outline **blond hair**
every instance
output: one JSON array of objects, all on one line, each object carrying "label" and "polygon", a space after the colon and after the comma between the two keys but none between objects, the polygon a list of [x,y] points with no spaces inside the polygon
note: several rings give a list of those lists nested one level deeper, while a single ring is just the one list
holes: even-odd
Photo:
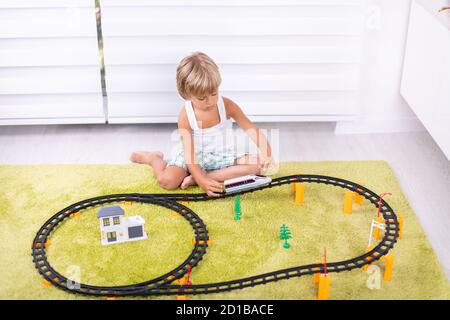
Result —
[{"label": "blond hair", "polygon": [[176,78],[178,93],[187,101],[192,95],[201,96],[214,93],[218,89],[221,82],[221,78],[218,67],[214,61],[207,55],[201,52],[195,52],[182,59],[177,68]]}]

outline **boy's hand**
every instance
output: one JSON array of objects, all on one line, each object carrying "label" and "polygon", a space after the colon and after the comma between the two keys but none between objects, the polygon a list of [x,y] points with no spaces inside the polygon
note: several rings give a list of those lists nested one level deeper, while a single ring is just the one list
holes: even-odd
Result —
[{"label": "boy's hand", "polygon": [[272,172],[275,168],[275,164],[272,157],[270,156],[259,155],[260,162],[261,174],[263,174],[264,175],[269,173],[271,174],[274,172]]},{"label": "boy's hand", "polygon": [[222,184],[213,179],[210,178],[206,176],[204,177],[203,177],[197,181],[197,184],[206,192],[208,196],[213,196],[217,197],[221,195],[217,194],[223,191],[222,186]]}]

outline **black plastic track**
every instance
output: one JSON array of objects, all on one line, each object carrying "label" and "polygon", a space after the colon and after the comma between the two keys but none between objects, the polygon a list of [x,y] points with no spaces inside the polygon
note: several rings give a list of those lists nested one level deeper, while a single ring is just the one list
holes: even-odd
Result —
[{"label": "black plastic track", "polygon": [[[222,194],[218,197],[209,197],[206,193],[182,194],[133,194],[116,194],[97,197],[81,201],[64,208],[53,216],[39,229],[33,242],[32,251],[33,261],[39,273],[49,282],[65,291],[92,296],[147,296],[216,293],[240,289],[305,275],[310,275],[324,271],[324,264],[314,264],[299,266],[236,280],[215,283],[188,285],[179,285],[173,284],[175,280],[181,278],[187,273],[188,265],[193,268],[201,261],[207,249],[209,237],[206,226],[199,216],[189,208],[177,201],[209,201],[229,197],[233,197],[237,194]],[[177,212],[185,218],[191,225],[194,231],[196,240],[193,251],[181,265],[165,274],[145,282],[121,286],[94,286],[81,283],[74,287],[72,281],[54,270],[47,260],[45,244],[53,231],[60,223],[74,214],[88,208],[121,201],[127,201],[156,204]],[[370,251],[358,257],[343,261],[327,263],[327,272],[335,272],[348,271],[359,268],[378,260],[392,249],[398,238],[399,228],[396,214],[386,201],[382,199],[381,212],[385,221],[386,229],[381,242]],[[376,193],[358,184],[338,178],[318,175],[293,175],[272,179],[271,184],[238,193],[242,194],[293,183],[321,183],[336,186],[356,192],[372,203],[377,209],[380,198]]]}]

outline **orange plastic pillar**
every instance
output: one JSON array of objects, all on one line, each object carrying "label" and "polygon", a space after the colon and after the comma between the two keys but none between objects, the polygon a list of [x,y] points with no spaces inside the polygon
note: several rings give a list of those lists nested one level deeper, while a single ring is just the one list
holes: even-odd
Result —
[{"label": "orange plastic pillar", "polygon": [[397,217],[399,225],[399,239],[402,239],[402,232],[403,230],[404,220],[403,216],[400,212]]},{"label": "orange plastic pillar", "polygon": [[[207,244],[210,245],[213,243],[213,239],[212,241],[211,237],[207,240]],[[196,238],[192,238],[191,242],[195,245],[196,241]],[[199,240],[198,244],[199,243],[201,245],[203,245],[205,241],[203,240]]]},{"label": "orange plastic pillar", "polygon": [[385,263],[385,265],[384,278],[383,276],[384,281],[390,281],[392,280],[392,276],[394,263],[394,255],[392,252],[390,253],[382,258],[382,259]]},{"label": "orange plastic pillar", "polygon": [[[316,273],[315,273],[313,277],[313,283],[315,284],[319,284],[320,274],[321,274],[320,271]],[[323,264],[324,262],[323,258],[322,260],[318,261],[315,262],[318,264]]]},{"label": "orange plastic pillar", "polygon": [[[295,186],[296,182],[292,183],[291,184],[291,189],[292,193],[295,193]],[[299,172],[298,174],[300,174]]]},{"label": "orange plastic pillar", "polygon": [[304,184],[302,183],[295,183],[295,204],[303,204],[304,202]]},{"label": "orange plastic pillar", "polygon": [[[373,235],[376,240],[380,240],[381,238],[381,230],[379,228],[375,227],[374,226]],[[384,224],[385,222],[385,220],[380,216],[378,217],[376,217],[375,220],[376,222]]]},{"label": "orange plastic pillar", "polygon": [[[371,245],[367,247],[367,252],[371,251],[374,247],[374,245]],[[367,264],[368,265],[365,265],[361,268],[365,271],[368,269],[369,265]],[[367,257],[366,260],[368,260]]]},{"label": "orange plastic pillar", "polygon": [[353,194],[353,192],[351,191],[345,191],[344,198],[344,204],[343,209],[344,213],[351,214],[352,212]]},{"label": "orange plastic pillar", "polygon": [[[181,214],[176,211],[171,211],[171,216],[178,216]],[[179,203],[185,206],[189,205],[188,204],[188,201],[179,201]]]},{"label": "orange plastic pillar", "polygon": [[47,240],[45,243],[45,248],[48,248],[51,244],[51,240]]},{"label": "orange plastic pillar", "polygon": [[[360,204],[358,205],[362,205],[364,201],[364,197],[362,195],[355,191],[354,194],[354,199],[355,203]],[[362,185],[360,184],[362,183],[358,182],[359,185]],[[360,190],[359,188],[358,190]]]},{"label": "orange plastic pillar", "polygon": [[47,287],[51,286],[53,284],[51,282],[45,279],[43,279],[42,282],[43,285]]},{"label": "orange plastic pillar", "polygon": [[363,203],[363,199],[364,200],[363,196],[356,192],[354,192],[354,199],[355,203],[356,203],[360,205],[364,204]]},{"label": "orange plastic pillar", "polygon": [[[185,294],[181,295],[177,295],[176,297],[176,300],[187,300],[187,295]],[[180,285],[185,285],[186,281],[186,279],[184,278],[180,278],[179,280],[178,278],[176,282]]]},{"label": "orange plastic pillar", "polygon": [[330,277],[329,274],[322,274],[324,273],[320,274],[319,283],[319,285],[317,297],[318,300],[328,300],[329,298],[330,281]]}]

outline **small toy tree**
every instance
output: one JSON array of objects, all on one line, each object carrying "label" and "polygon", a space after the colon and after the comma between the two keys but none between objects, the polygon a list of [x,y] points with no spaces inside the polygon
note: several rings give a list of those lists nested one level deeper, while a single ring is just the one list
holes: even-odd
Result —
[{"label": "small toy tree", "polygon": [[287,226],[283,224],[280,228],[280,240],[284,240],[285,241],[283,245],[283,247],[287,249],[291,247],[290,246],[287,240],[292,238],[291,233],[291,232]]},{"label": "small toy tree", "polygon": [[235,197],[234,207],[234,211],[235,217],[234,215],[234,220],[236,220],[236,221],[241,219],[241,208],[239,195]]}]

